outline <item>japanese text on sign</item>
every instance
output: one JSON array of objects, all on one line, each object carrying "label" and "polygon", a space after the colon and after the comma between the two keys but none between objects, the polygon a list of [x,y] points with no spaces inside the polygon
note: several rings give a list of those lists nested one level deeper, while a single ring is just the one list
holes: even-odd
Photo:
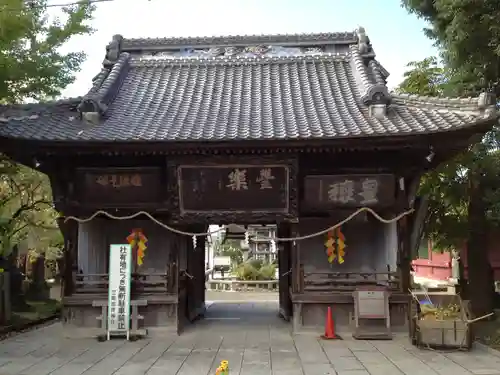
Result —
[{"label": "japanese text on sign", "polygon": [[131,256],[131,247],[128,243],[121,245],[111,245],[110,250],[109,283],[109,289],[108,334],[124,333],[128,334],[130,314],[130,278]]},{"label": "japanese text on sign", "polygon": [[330,184],[328,191],[328,199],[333,202],[345,204],[351,202],[356,202],[355,196],[356,194],[361,197],[360,204],[365,205],[375,204],[379,202],[377,197],[378,191],[378,180],[366,178],[362,182],[360,192],[356,191],[354,180],[345,180],[341,182]]},{"label": "japanese text on sign", "polygon": [[110,325],[112,326],[116,325],[117,319],[116,312],[117,314],[117,291],[115,290],[111,290],[110,307],[110,312],[109,316],[110,320]]},{"label": "japanese text on sign", "polygon": [[305,202],[308,207],[319,209],[334,205],[337,206],[371,206],[390,205],[394,203],[395,199],[395,179],[393,175],[387,174],[381,174],[379,175],[321,175],[307,176],[304,183],[305,189]]},{"label": "japanese text on sign", "polygon": [[126,318],[125,314],[126,302],[126,293],[127,271],[128,267],[126,259],[127,255],[125,247],[120,247],[120,274],[118,298],[118,314],[117,318],[118,322],[118,330],[125,330],[125,324]]},{"label": "japanese text on sign", "polygon": [[115,188],[130,187],[142,187],[142,177],[138,174],[134,174],[130,175],[126,174],[112,174],[110,175],[100,175],[96,177],[96,183],[102,186],[110,186]]},{"label": "japanese text on sign", "polygon": [[[241,169],[237,168],[229,173],[228,178],[229,183],[225,186],[233,190],[248,190],[247,171],[246,169]],[[272,189],[273,187],[271,182],[276,178],[273,176],[271,168],[261,168],[258,176],[254,181],[259,184],[259,189]]]},{"label": "japanese text on sign", "polygon": [[288,210],[289,192],[289,170],[287,165],[248,165],[243,164],[227,166],[203,166],[187,165],[179,166],[178,172],[180,195],[181,211],[189,211],[196,212],[238,210],[243,211],[275,211],[284,212]]}]

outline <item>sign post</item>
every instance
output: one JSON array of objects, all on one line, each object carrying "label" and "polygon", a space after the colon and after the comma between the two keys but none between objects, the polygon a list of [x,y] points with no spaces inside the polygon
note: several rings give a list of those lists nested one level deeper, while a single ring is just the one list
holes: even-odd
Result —
[{"label": "sign post", "polygon": [[107,339],[109,340],[111,336],[125,336],[129,341],[130,329],[130,286],[131,280],[132,250],[130,244],[110,244],[108,302],[108,312]]}]

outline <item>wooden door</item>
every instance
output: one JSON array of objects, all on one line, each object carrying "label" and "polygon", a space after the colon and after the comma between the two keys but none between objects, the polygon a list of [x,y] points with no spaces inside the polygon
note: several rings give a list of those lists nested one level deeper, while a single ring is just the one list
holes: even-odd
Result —
[{"label": "wooden door", "polygon": [[[284,320],[289,321],[292,315],[292,305],[290,289],[292,278],[291,246],[291,242],[287,242],[282,244],[278,245],[278,256],[279,278],[279,314]],[[287,224],[280,224],[278,227],[278,237],[288,237],[284,227]]]}]

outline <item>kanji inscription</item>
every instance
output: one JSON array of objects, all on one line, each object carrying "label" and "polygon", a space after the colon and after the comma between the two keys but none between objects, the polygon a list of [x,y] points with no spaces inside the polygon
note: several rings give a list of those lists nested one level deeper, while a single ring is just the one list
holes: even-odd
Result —
[{"label": "kanji inscription", "polygon": [[139,174],[111,174],[109,175],[105,174],[96,176],[95,181],[98,184],[102,186],[110,186],[115,188],[132,187],[142,187],[142,176]]},{"label": "kanji inscription", "polygon": [[161,192],[161,170],[158,168],[148,168],[134,169],[130,168],[116,169],[94,168],[96,169],[84,169],[77,171],[78,175],[79,183],[77,187],[81,199],[89,203],[103,203],[111,205],[121,205],[151,203],[159,201]]},{"label": "kanji inscription", "polygon": [[384,174],[386,175],[334,175],[306,176],[304,184],[305,189],[304,200],[307,207],[316,209],[327,208],[333,206],[348,206],[352,207],[373,206],[387,206],[393,204],[395,200],[395,179],[393,175]]},{"label": "kanji inscription", "polygon": [[195,166],[187,165],[178,167],[180,207],[182,212],[229,211],[254,211],[287,212],[288,207],[289,187],[288,189],[289,174],[288,167],[284,165],[265,165],[261,166],[251,165],[219,166]]}]

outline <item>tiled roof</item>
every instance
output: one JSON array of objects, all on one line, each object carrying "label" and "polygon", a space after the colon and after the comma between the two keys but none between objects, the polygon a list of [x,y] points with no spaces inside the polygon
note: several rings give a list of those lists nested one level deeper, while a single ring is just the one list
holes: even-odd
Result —
[{"label": "tiled roof", "polygon": [[357,33],[346,33],[282,36],[221,37],[164,39],[123,39],[117,35],[108,47],[102,71],[94,80],[92,89],[85,97],[52,103],[15,107],[0,107],[0,137],[43,140],[94,141],[212,141],[235,140],[323,139],[422,134],[452,130],[472,126],[480,121],[496,118],[494,99],[487,95],[474,99],[441,99],[389,94],[386,84],[388,73],[376,59],[368,39],[362,30]]}]

